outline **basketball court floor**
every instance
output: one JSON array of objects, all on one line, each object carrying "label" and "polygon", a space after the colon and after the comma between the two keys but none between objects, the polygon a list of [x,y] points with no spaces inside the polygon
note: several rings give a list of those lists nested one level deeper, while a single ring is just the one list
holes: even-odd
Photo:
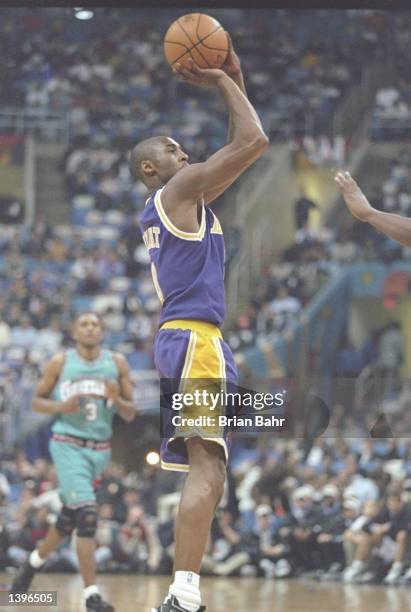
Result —
[{"label": "basketball court floor", "polygon": [[[285,580],[279,581],[249,578],[212,578],[204,577],[202,581],[202,590],[204,602],[207,606],[207,612],[411,612],[411,587],[387,587],[371,585],[347,585],[311,582],[300,580]],[[99,575],[98,580],[102,593],[115,606],[116,612],[149,612],[151,607],[159,605],[169,585],[169,578],[154,576],[108,575]],[[71,574],[41,574],[36,577],[32,590],[58,590],[58,607],[42,606],[0,606],[1,612],[27,611],[31,609],[64,612],[85,612],[81,601],[82,593],[81,577]],[[10,580],[10,576],[2,574],[0,578],[2,589]]]}]

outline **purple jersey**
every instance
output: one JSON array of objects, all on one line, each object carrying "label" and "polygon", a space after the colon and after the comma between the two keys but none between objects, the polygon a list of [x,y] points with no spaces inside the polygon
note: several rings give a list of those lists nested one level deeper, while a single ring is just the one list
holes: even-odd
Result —
[{"label": "purple jersey", "polygon": [[161,202],[161,188],[148,199],[140,220],[144,241],[149,253],[154,284],[162,305],[160,324],[170,320],[183,319],[191,319],[207,321],[221,327],[225,314],[224,267],[225,252],[223,234],[219,221],[212,211],[205,204],[201,208],[201,221],[199,231],[194,233],[185,232],[174,226],[166,214]]}]

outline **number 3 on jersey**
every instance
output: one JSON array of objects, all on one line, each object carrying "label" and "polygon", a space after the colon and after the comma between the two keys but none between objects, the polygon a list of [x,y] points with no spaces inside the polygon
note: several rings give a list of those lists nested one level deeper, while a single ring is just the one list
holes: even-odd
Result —
[{"label": "number 3 on jersey", "polygon": [[97,404],[94,402],[90,402],[90,401],[85,404],[86,420],[89,421],[95,421],[97,418]]}]

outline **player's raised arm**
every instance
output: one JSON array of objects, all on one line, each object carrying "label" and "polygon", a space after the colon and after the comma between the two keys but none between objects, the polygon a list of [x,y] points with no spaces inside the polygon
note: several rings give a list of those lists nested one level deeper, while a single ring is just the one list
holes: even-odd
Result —
[{"label": "player's raised arm", "polygon": [[407,218],[396,214],[383,212],[373,208],[356,182],[351,176],[349,172],[340,172],[335,176],[335,181],[339,187],[346,204],[353,216],[361,221],[369,223],[377,230],[383,233],[407,247],[411,247],[411,218]]},{"label": "player's raised arm", "polygon": [[111,380],[106,382],[107,396],[113,403],[120,417],[127,422],[133,421],[137,414],[136,407],[133,401],[133,386],[130,377],[130,371],[127,361],[123,355],[116,353],[115,358],[119,372],[118,382]]},{"label": "player's raised arm", "polygon": [[189,165],[176,174],[168,182],[162,194],[163,205],[168,211],[172,211],[175,206],[182,202],[191,202],[196,205],[198,199],[206,192],[212,189],[217,189],[228,181],[236,178],[262,154],[268,145],[268,140],[257,114],[250,102],[234,81],[223,71],[219,69],[210,69],[202,70],[191,61],[191,69],[185,69],[177,64],[176,71],[180,73],[186,81],[201,86],[213,86],[218,88],[223,95],[232,119],[232,140],[203,163]]},{"label": "player's raised arm", "polygon": [[59,353],[53,357],[46,365],[35,390],[32,405],[34,411],[48,414],[77,412],[80,408],[80,396],[71,397],[68,401],[63,402],[49,399],[49,396],[53,390],[59,378],[64,362],[64,353]]},{"label": "player's raised arm", "polygon": [[[236,84],[248,99],[244,79],[242,71],[240,59],[234,49],[231,38],[228,32],[226,32],[229,45],[227,57],[221,68]],[[204,192],[204,203],[209,204],[222,194],[234,181],[236,177],[230,178],[217,188],[212,188],[211,190]],[[231,111],[229,112],[229,122],[226,145],[233,141],[233,123]],[[256,154],[256,160],[260,155],[259,150]]]}]

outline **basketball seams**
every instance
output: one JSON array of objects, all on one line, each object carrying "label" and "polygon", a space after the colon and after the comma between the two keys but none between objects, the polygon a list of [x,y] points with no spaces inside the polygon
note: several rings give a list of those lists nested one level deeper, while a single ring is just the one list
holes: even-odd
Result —
[{"label": "basketball seams", "polygon": [[209,47],[208,45],[204,44],[204,41],[210,36],[215,33],[220,29],[223,29],[220,23],[215,29],[210,32],[205,36],[201,38],[200,39],[199,32],[201,17],[204,16],[200,13],[196,28],[196,34],[198,41],[199,42],[195,44],[199,44],[201,43],[208,49],[214,50],[227,51],[227,49],[224,49],[216,47]]},{"label": "basketball seams", "polygon": [[[192,58],[191,51],[195,48],[200,44],[201,44],[201,41],[196,42],[198,43],[193,42],[191,38],[183,26],[180,22],[180,20],[177,20],[176,24],[177,23],[183,32],[190,41],[192,45],[191,50],[190,48],[189,52]],[[199,49],[197,49],[198,53],[199,53],[203,60],[209,68],[212,68],[207,60],[203,55]]]},{"label": "basketball seams", "polygon": [[169,45],[177,45],[182,46],[185,50],[182,54],[175,59],[171,64],[171,66],[173,65],[177,62],[188,53],[190,53],[190,48],[186,47],[183,43],[172,41],[170,41],[164,40],[164,43],[166,43]]},{"label": "basketball seams", "polygon": [[[216,33],[220,28],[217,28],[217,29],[211,32],[201,39],[201,45],[202,43],[204,47],[211,50],[215,50],[224,52],[228,52],[228,49],[226,48],[215,47],[211,47],[203,42],[212,35]],[[221,29],[223,28],[220,25]]]}]

